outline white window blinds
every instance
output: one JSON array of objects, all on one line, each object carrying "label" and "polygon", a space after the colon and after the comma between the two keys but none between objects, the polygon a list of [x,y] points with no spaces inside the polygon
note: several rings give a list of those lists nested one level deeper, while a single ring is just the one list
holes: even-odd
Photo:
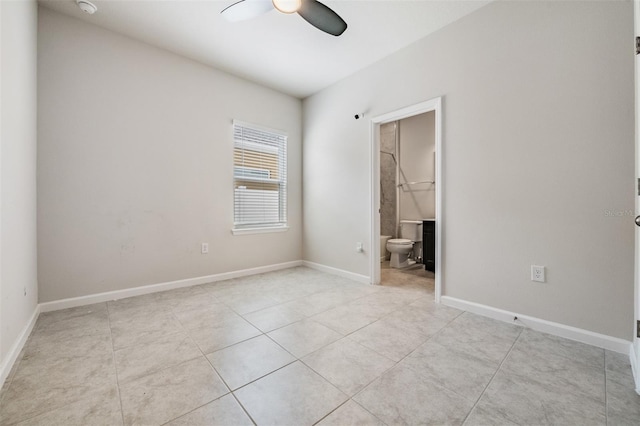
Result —
[{"label": "white window blinds", "polygon": [[234,120],[234,229],[285,227],[287,221],[286,214],[287,152],[287,136],[283,133]]}]

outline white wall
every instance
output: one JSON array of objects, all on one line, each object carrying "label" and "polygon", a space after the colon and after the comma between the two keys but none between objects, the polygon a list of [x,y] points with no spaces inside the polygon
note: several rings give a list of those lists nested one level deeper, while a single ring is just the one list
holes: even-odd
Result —
[{"label": "white wall", "polygon": [[[304,259],[359,274],[369,275],[368,253],[355,253],[356,241],[370,241],[370,149],[369,122],[352,119],[355,112],[364,110],[372,117],[440,96],[443,100],[444,205],[443,294],[620,338],[631,340],[633,319],[633,216],[634,186],[634,144],[633,55],[629,54],[633,37],[632,2],[495,2],[304,101]],[[530,264],[547,266],[547,284],[533,283],[530,279]]]},{"label": "white wall", "polygon": [[[399,147],[400,183],[413,182],[435,181],[435,112],[431,111],[398,121],[399,129]],[[399,188],[400,212],[400,220],[423,220],[435,217],[435,184],[415,184],[413,185],[405,185]]]},{"label": "white wall", "polygon": [[[301,101],[156,48],[41,7],[39,23],[39,114],[38,209],[40,302],[49,301],[299,260],[301,251]],[[233,236],[232,125],[233,118],[289,132],[288,232]],[[210,243],[210,254],[200,254],[201,242]]]},{"label": "white wall", "polygon": [[13,361],[20,340],[36,310],[38,294],[37,276],[36,219],[36,122],[37,104],[36,100],[37,20],[37,6],[35,1],[1,1],[0,6],[1,37],[0,63],[1,73],[0,90],[1,94],[0,121],[0,268],[0,374],[0,385]]}]

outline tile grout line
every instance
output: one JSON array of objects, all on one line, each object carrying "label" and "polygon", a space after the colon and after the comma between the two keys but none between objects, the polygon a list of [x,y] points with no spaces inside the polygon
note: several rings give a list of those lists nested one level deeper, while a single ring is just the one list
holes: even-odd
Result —
[{"label": "tile grout line", "polygon": [[518,335],[511,346],[509,350],[500,363],[498,367],[485,387],[463,420],[462,425],[467,421],[470,415],[475,409],[488,388],[491,384],[498,373],[501,369],[503,365],[510,355],[521,336],[524,329],[524,327],[519,331]]},{"label": "tile grout line", "polygon": [[117,364],[116,360],[114,342],[112,330],[111,325],[111,317],[108,302],[105,302],[107,313],[107,318],[109,330],[109,335],[111,343],[112,352],[112,356],[116,378],[116,388],[118,395],[118,399],[120,403],[120,408],[122,424],[125,425],[124,412],[122,400],[122,396],[120,390],[120,385],[119,381]]},{"label": "tile grout line", "polygon": [[604,390],[605,402],[604,406],[605,412],[605,425],[608,426],[609,422],[609,417],[608,412],[609,414],[608,405],[608,399],[607,378],[607,352],[608,351],[604,350],[604,383]]}]

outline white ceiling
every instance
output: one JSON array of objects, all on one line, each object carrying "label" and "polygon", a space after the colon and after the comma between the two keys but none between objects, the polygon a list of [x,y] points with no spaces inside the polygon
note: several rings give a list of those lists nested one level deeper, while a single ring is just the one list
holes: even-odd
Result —
[{"label": "white ceiling", "polygon": [[220,11],[238,0],[163,0],[91,0],[99,9],[93,16],[79,10],[74,0],[39,0],[43,6],[162,48],[297,97],[304,98],[377,61],[487,4],[489,0],[464,1],[460,0],[327,0],[322,2],[339,14],[349,25],[343,36],[335,37],[315,29],[297,14],[285,15],[274,10],[249,21],[230,23],[220,16]]}]

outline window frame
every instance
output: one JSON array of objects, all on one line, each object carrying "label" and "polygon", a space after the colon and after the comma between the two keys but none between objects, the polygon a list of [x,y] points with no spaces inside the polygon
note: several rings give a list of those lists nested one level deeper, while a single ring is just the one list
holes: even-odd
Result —
[{"label": "window frame", "polygon": [[[233,226],[231,230],[233,235],[241,235],[267,233],[284,232],[289,229],[288,220],[288,134],[283,131],[263,126],[234,119],[232,123],[232,138],[234,158],[232,160],[233,220]],[[272,179],[268,178],[263,179],[254,177],[247,177],[245,180],[236,176],[236,167],[248,167],[246,166],[236,166],[235,159],[236,148],[239,142],[243,144],[251,144],[257,142],[243,140],[241,141],[236,138],[236,127],[241,127],[253,131],[269,134],[274,137],[283,138],[282,145],[277,149],[281,149],[285,152],[277,154],[278,174],[284,177],[274,182]],[[238,222],[236,214],[237,210],[237,181],[276,183],[278,186],[278,195],[279,223],[274,223],[268,222],[249,224],[242,224]],[[265,150],[271,149],[269,145],[264,143]]]}]

